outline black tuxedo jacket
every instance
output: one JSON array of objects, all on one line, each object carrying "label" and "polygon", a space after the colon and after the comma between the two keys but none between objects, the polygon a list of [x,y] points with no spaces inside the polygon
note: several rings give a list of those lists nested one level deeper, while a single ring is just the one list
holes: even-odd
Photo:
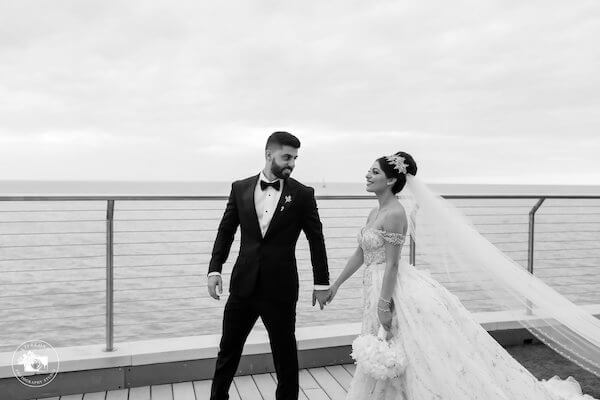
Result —
[{"label": "black tuxedo jacket", "polygon": [[218,229],[209,266],[209,272],[221,272],[222,267],[228,256],[238,225],[241,230],[241,241],[239,255],[232,270],[229,293],[244,297],[254,294],[261,297],[287,301],[297,301],[299,284],[295,255],[296,244],[301,230],[303,230],[309,242],[314,281],[315,285],[329,285],[329,277],[327,259],[322,228],[314,195],[314,189],[306,186],[291,178],[286,179],[281,196],[269,226],[263,239],[256,213],[254,197],[255,187],[258,181],[257,175],[233,183],[228,202]]}]

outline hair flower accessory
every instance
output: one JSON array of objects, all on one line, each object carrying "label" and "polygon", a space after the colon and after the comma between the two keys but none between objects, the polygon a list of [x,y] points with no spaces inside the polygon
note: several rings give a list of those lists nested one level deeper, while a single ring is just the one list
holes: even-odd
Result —
[{"label": "hair flower accessory", "polygon": [[405,162],[405,158],[401,156],[395,154],[390,156],[386,156],[386,160],[391,164],[392,164],[397,171],[404,174],[407,174],[407,169],[408,165]]}]

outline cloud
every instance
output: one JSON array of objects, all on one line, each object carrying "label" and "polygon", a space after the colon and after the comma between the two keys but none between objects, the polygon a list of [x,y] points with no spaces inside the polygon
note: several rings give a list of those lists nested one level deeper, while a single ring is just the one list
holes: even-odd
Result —
[{"label": "cloud", "polygon": [[[593,148],[600,123],[600,77],[597,73],[600,57],[596,38],[600,36],[600,6],[591,0],[568,4],[560,1],[508,2],[493,3],[432,1],[410,4],[387,1],[372,3],[341,1],[297,3],[275,1],[207,3],[191,2],[137,1],[115,4],[97,1],[5,2],[0,6],[0,136],[3,177],[85,178],[152,178],[228,179],[261,166],[265,136],[274,130],[287,129],[301,136],[304,156],[314,161],[296,171],[307,179],[339,179],[362,174],[365,167],[353,169],[360,159],[391,151],[389,146],[414,148],[422,162],[423,174],[432,179],[487,177],[504,177],[542,176],[557,160],[567,174],[585,168],[593,174],[599,171]],[[580,155],[565,166],[561,160],[573,153]],[[107,166],[104,160],[106,153],[115,157]]]}]

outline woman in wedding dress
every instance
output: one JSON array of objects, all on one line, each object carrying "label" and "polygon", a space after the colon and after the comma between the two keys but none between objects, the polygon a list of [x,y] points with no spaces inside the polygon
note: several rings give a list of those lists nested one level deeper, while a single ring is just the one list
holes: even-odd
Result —
[{"label": "woman in wedding dress", "polygon": [[571,377],[565,380],[555,377],[547,381],[539,381],[521,365],[483,329],[456,297],[426,272],[416,268],[400,258],[401,248],[411,229],[411,218],[396,196],[416,174],[417,166],[412,156],[401,151],[391,156],[382,157],[375,161],[366,176],[367,183],[366,190],[376,195],[380,206],[371,211],[365,225],[358,234],[359,245],[342,272],[330,289],[329,302],[333,300],[339,287],[363,265],[363,310],[362,333],[376,335],[383,326],[392,345],[401,347],[406,356],[407,364],[405,372],[398,378],[386,380],[374,380],[358,365],[347,398],[361,400],[371,399],[418,400],[470,400],[474,399],[495,400],[593,400],[591,396],[582,394],[578,383]]}]

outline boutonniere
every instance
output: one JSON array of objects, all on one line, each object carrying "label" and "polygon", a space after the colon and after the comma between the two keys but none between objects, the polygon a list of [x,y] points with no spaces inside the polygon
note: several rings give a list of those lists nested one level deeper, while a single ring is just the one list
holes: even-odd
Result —
[{"label": "boutonniere", "polygon": [[[292,201],[292,196],[290,195],[286,195],[285,198],[285,204],[291,203]],[[285,205],[283,205],[280,210],[281,211],[283,211],[285,209]]]}]

